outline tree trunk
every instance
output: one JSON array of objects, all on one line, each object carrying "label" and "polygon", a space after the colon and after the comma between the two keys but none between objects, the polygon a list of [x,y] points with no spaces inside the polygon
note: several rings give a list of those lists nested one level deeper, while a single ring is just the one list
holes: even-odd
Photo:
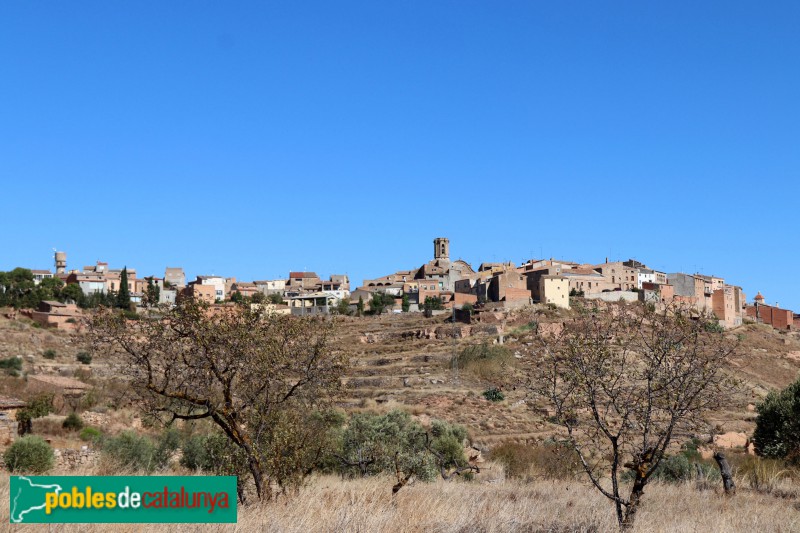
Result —
[{"label": "tree trunk", "polygon": [[635,516],[643,494],[646,482],[643,478],[639,470],[636,471],[636,476],[629,499],[629,503],[626,509],[624,517],[620,523],[620,529],[624,531],[629,530],[633,527]]},{"label": "tree trunk", "polygon": [[713,456],[718,465],[722,479],[725,492],[727,495],[731,495],[735,494],[735,485],[730,467],[724,454],[720,452],[716,452]]},{"label": "tree trunk", "polygon": [[260,500],[268,500],[270,497],[269,488],[265,482],[263,472],[260,463],[257,458],[251,455],[249,458],[249,466],[256,488],[257,495]]},{"label": "tree trunk", "polygon": [[393,496],[406,485],[412,476],[412,474],[409,474],[404,477],[398,479],[398,483],[395,484],[392,489],[392,494]]}]

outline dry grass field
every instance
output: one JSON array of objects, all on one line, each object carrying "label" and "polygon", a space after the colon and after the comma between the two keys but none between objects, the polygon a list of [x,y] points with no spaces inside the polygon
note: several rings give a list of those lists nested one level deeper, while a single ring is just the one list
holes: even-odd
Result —
[{"label": "dry grass field", "polygon": [[[604,532],[617,530],[611,504],[589,485],[579,481],[541,480],[525,483],[502,479],[502,471],[495,466],[487,470],[488,481],[416,483],[404,488],[393,499],[390,490],[393,480],[387,477],[343,481],[337,477],[327,476],[315,477],[298,495],[269,504],[240,507],[237,525],[59,525],[50,527],[39,525],[15,525],[9,529],[16,531],[98,532],[135,533],[178,531],[185,532],[241,532],[262,531],[294,533],[309,532],[571,532]],[[747,488],[746,480],[739,479],[739,493],[732,497],[725,497],[719,488],[699,489],[692,483],[674,485],[655,483],[648,488],[634,528],[635,532],[800,532],[800,504],[796,498],[797,488],[786,484],[781,495],[760,493]],[[0,482],[0,501],[8,501],[8,481],[7,477]],[[0,523],[8,523],[8,506],[2,505],[0,515]]]}]

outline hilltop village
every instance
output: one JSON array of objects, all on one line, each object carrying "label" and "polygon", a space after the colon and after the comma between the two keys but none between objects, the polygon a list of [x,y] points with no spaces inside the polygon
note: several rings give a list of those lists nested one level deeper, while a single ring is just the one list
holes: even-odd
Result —
[{"label": "hilltop village", "polygon": [[662,272],[634,259],[587,264],[553,259],[530,259],[519,265],[509,262],[480,264],[476,269],[462,259],[451,260],[449,238],[436,238],[433,242],[433,258],[421,266],[366,280],[353,291],[347,274],[332,274],[326,280],[314,272],[292,271],[283,279],[240,281],[235,277],[201,275],[188,282],[182,267],[167,267],[163,276],[152,275],[140,277],[134,268],[111,269],[105,261],[78,269],[68,269],[66,252],[55,252],[55,270],[30,269],[33,285],[47,284],[60,287],[61,298],[41,301],[35,310],[25,311],[30,317],[43,325],[69,329],[75,325],[80,308],[125,293],[132,309],[157,303],[171,305],[183,297],[197,298],[216,306],[246,301],[270,306],[272,313],[311,315],[336,313],[359,314],[369,311],[400,313],[404,312],[469,310],[470,314],[486,310],[511,309],[539,303],[567,309],[578,299],[613,301],[639,301],[658,305],[685,304],[700,312],[711,312],[725,329],[740,326],[746,318],[783,330],[800,329],[800,314],[766,303],[760,292],[748,303],[742,288],[714,275]]}]

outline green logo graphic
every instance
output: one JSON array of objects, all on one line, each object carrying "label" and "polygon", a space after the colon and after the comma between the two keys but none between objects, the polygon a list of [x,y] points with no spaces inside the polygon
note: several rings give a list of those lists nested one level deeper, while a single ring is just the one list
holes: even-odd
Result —
[{"label": "green logo graphic", "polygon": [[236,477],[232,476],[12,476],[10,482],[10,523],[235,523],[237,519]]}]

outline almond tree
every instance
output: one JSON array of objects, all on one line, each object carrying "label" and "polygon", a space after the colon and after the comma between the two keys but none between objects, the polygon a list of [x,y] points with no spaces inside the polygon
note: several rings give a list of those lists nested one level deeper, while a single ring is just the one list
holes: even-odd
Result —
[{"label": "almond tree", "polygon": [[[546,401],[555,412],[554,420],[565,429],[567,436],[592,484],[614,504],[620,529],[632,527],[646,485],[664,457],[672,440],[701,425],[703,414],[720,406],[732,385],[721,367],[722,361],[733,353],[736,344],[725,339],[714,318],[678,307],[670,307],[660,312],[643,305],[612,304],[602,307],[578,309],[577,316],[566,322],[561,333],[536,337],[525,372],[525,384],[532,395]],[[622,496],[621,475],[626,469],[630,471],[632,485],[628,497]]]},{"label": "almond tree", "polygon": [[269,315],[259,306],[234,306],[218,308],[187,298],[171,309],[162,306],[151,309],[138,320],[128,320],[116,310],[103,309],[93,318],[90,331],[94,350],[118,355],[120,373],[127,377],[139,403],[144,410],[167,424],[177,420],[210,419],[244,456],[259,499],[271,499],[276,488],[296,487],[302,478],[310,473],[325,451],[329,417],[325,416],[346,364],[346,357],[331,346],[333,322],[321,318]]}]

